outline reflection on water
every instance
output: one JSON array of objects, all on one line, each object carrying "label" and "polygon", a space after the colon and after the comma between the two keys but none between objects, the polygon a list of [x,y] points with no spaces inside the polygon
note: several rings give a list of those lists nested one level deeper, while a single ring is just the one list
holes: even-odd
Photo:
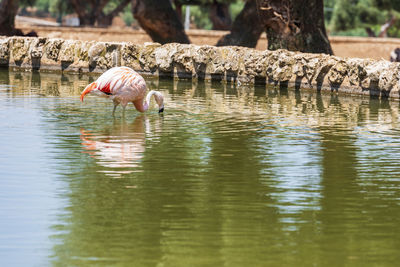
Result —
[{"label": "reflection on water", "polygon": [[[150,137],[153,131],[155,130],[159,133],[161,129],[159,123],[155,122],[152,126],[145,114],[135,117],[132,123],[129,123],[124,119],[116,121],[111,125],[107,126],[104,130],[95,133],[84,129],[80,129],[82,144],[85,152],[96,159],[96,163],[103,167],[98,171],[115,177],[119,177],[123,174],[128,174],[138,170],[145,151],[146,137]],[[156,129],[150,129],[156,126]]]},{"label": "reflection on water", "polygon": [[89,97],[83,105],[79,101],[79,93],[95,76],[27,73],[17,73],[2,71],[0,75],[0,126],[3,130],[0,140],[0,212],[2,218],[11,218],[0,221],[0,265],[111,266],[328,266],[396,266],[399,260],[400,220],[400,181],[399,102],[280,88],[237,88],[228,84],[147,79],[150,88],[161,91],[166,96],[166,109],[163,117],[155,109],[141,115],[128,105],[126,116],[111,117],[112,103],[102,98]]}]

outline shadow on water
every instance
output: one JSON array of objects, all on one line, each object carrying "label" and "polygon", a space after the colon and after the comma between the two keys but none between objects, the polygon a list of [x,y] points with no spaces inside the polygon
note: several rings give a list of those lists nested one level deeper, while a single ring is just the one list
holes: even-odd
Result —
[{"label": "shadow on water", "polygon": [[125,118],[111,116],[112,103],[104,99],[88,98],[84,104],[79,103],[78,93],[95,77],[30,73],[0,73],[0,81],[15,86],[9,97],[36,95],[54,96],[39,98],[41,111],[41,128],[48,143],[51,164],[57,175],[51,178],[64,182],[63,193],[57,196],[65,201],[59,208],[57,222],[53,224],[52,249],[49,259],[55,266],[109,265],[164,266],[233,266],[364,265],[374,261],[387,266],[398,264],[399,226],[400,170],[398,166],[400,151],[398,139],[399,119],[399,103],[392,101],[297,90],[285,86],[259,87],[254,88],[194,80],[147,79],[148,88],[161,91],[166,98],[166,110],[163,118],[154,110],[140,115],[129,105]]}]

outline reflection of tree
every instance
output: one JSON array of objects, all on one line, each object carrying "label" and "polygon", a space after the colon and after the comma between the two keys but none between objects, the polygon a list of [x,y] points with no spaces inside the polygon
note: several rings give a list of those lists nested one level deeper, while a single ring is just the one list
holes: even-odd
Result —
[{"label": "reflection of tree", "polygon": [[[347,106],[346,98],[333,98],[330,102],[326,103],[322,111],[330,117],[335,117],[336,124],[332,124],[328,127],[318,127],[321,138],[322,191],[321,210],[318,216],[320,223],[320,234],[319,245],[322,252],[320,261],[322,265],[347,265],[353,262],[367,262],[379,258],[381,263],[386,262],[395,263],[399,257],[389,259],[381,256],[391,251],[396,251],[399,244],[388,242],[386,233],[390,232],[392,237],[400,235],[397,226],[400,220],[388,221],[387,218],[400,218],[400,211],[397,204],[393,204],[393,198],[398,199],[400,195],[397,189],[392,191],[393,185],[389,177],[394,173],[393,168],[388,177],[382,170],[390,166],[388,155],[392,154],[392,148],[383,146],[380,139],[374,140],[374,132],[381,136],[391,123],[393,128],[398,122],[398,111],[386,100],[371,99],[354,106]],[[357,131],[349,130],[347,123],[352,122],[353,118]],[[391,197],[384,197],[389,189]],[[377,122],[376,126],[371,122]]]},{"label": "reflection of tree", "polygon": [[[212,142],[208,186],[207,208],[206,215],[213,219],[212,224],[216,226],[220,235],[220,252],[224,263],[228,266],[236,265],[240,266],[249,265],[257,266],[271,258],[270,254],[266,252],[266,248],[270,246],[271,237],[282,235],[277,226],[277,213],[273,205],[265,205],[272,202],[271,198],[270,189],[263,181],[270,179],[262,174],[262,169],[269,169],[268,160],[268,149],[257,150],[257,141],[260,137],[259,132],[249,130],[260,128],[259,122],[247,122],[233,116],[225,119],[231,122],[221,125],[217,122],[211,124],[212,133],[211,138]],[[238,131],[236,120],[240,120],[241,130]],[[260,163],[262,158],[265,163]]]},{"label": "reflection of tree", "polygon": [[[381,207],[393,207],[392,201],[379,197],[370,196],[383,193],[379,188],[387,180],[381,174],[381,169],[385,163],[381,161],[380,156],[374,151],[366,155],[363,151],[375,146],[371,141],[369,134],[363,134],[364,130],[369,132],[371,123],[365,123],[370,120],[381,122],[373,131],[381,131],[386,128],[384,118],[378,119],[379,114],[385,113],[390,108],[381,101],[372,99],[350,109],[351,107],[345,105],[337,98],[333,98],[330,105],[335,107],[337,117],[342,117],[341,122],[348,122],[353,119],[349,114],[356,118],[354,122],[358,125],[358,132],[351,130],[340,122],[330,127],[320,127],[319,131],[321,136],[322,173],[323,199],[321,203],[321,211],[319,215],[322,237],[320,243],[324,264],[348,265],[346,264],[363,260],[368,262],[389,249],[395,249],[390,245],[384,245],[385,239],[379,240],[380,233],[387,231],[392,224],[386,222],[387,210]],[[363,175],[363,169],[370,169],[380,166],[367,176]],[[399,208],[391,209],[391,216],[400,213]],[[397,229],[392,229],[391,233],[399,235]],[[385,262],[389,259],[381,259]],[[365,161],[365,157],[370,159]]]},{"label": "reflection of tree", "polygon": [[57,73],[47,73],[44,75],[36,71],[28,72],[10,72],[1,72],[3,78],[8,80],[7,84],[14,86],[13,94],[18,95],[34,96],[38,95],[45,96],[58,96],[67,97],[79,94],[85,87],[88,83],[88,76],[86,75],[62,74],[60,80],[60,75]]},{"label": "reflection of tree", "polygon": [[337,129],[336,131],[332,128],[329,129],[321,127],[321,131],[322,174],[323,198],[321,201],[321,211],[320,215],[321,225],[321,230],[326,239],[321,241],[321,250],[335,253],[326,253],[324,261],[331,263],[337,263],[344,266],[350,254],[348,247],[352,237],[351,232],[352,222],[351,218],[355,211],[354,208],[355,203],[351,203],[352,200],[359,199],[361,190],[356,190],[357,172],[356,168],[357,164],[355,141],[350,132]]},{"label": "reflection of tree", "polygon": [[[399,129],[399,107],[397,102],[389,101],[386,99],[373,99],[364,103],[363,108],[359,114],[359,136],[355,145],[357,146],[357,157],[358,163],[357,168],[358,176],[357,185],[360,189],[361,201],[353,203],[354,209],[362,210],[356,222],[363,221],[363,227],[357,227],[357,233],[352,234],[358,238],[361,242],[354,243],[352,249],[353,255],[362,256],[360,250],[366,251],[370,253],[367,257],[363,256],[369,261],[379,258],[382,265],[391,265],[395,266],[400,259],[398,252],[400,244],[400,232],[398,226],[400,223],[400,207],[397,202],[400,197],[399,185],[400,169],[398,163],[399,161],[400,149],[398,145],[393,145],[393,138],[397,141],[397,134],[393,134],[393,129]],[[354,231],[355,225],[352,230]]]},{"label": "reflection of tree", "polygon": [[0,83],[6,85],[10,85],[9,72],[9,70],[7,69],[1,69],[0,74]]}]

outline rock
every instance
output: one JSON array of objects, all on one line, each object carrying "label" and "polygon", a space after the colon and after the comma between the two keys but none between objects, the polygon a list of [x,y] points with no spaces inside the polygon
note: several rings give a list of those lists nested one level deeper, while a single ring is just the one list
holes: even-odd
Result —
[{"label": "rock", "polygon": [[10,43],[9,39],[1,39],[0,42],[0,65],[3,66],[8,66],[9,62],[10,55],[9,46],[10,48]]},{"label": "rock", "polygon": [[159,71],[167,73],[173,71],[173,67],[174,55],[177,51],[176,45],[174,44],[166,44],[166,45],[155,48],[154,52],[155,62],[159,70]]},{"label": "rock", "polygon": [[178,77],[186,76],[187,77],[192,77],[193,73],[195,72],[194,68],[193,59],[193,45],[187,44],[174,44],[176,48],[171,47],[171,51],[176,51],[171,54],[171,55]]},{"label": "rock", "polygon": [[47,38],[36,38],[32,43],[32,44],[30,47],[30,55],[32,59],[39,59],[42,57],[43,53],[43,49],[45,45],[47,42]]},{"label": "rock", "polygon": [[141,68],[139,61],[139,54],[142,48],[140,45],[136,45],[131,43],[123,43],[121,47],[121,65],[126,66],[127,66],[136,70],[142,69]]},{"label": "rock", "polygon": [[31,44],[32,38],[31,38],[12,37],[11,40],[11,55],[13,60],[17,65],[21,65],[24,59],[28,56],[28,52],[30,44]]},{"label": "rock", "polygon": [[75,59],[75,42],[71,40],[66,40],[62,45],[59,53],[58,60],[62,62],[60,63],[73,63]]},{"label": "rock", "polygon": [[331,86],[337,87],[341,85],[346,77],[348,72],[348,67],[347,63],[343,60],[339,60],[331,67],[328,73],[328,79]]},{"label": "rock", "polygon": [[58,56],[60,52],[62,46],[64,42],[64,40],[60,39],[49,39],[45,47],[45,56],[55,62],[59,61],[58,60]]},{"label": "rock", "polygon": [[155,49],[161,46],[161,44],[157,43],[145,43],[141,48],[139,54],[139,63],[142,71],[153,73],[157,70],[157,66],[155,58],[155,52],[154,54]]}]

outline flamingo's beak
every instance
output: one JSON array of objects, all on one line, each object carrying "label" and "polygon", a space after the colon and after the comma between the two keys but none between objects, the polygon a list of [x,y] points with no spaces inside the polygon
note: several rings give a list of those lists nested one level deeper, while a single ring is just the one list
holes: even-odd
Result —
[{"label": "flamingo's beak", "polygon": [[94,82],[90,84],[82,91],[80,98],[83,103],[83,100],[86,94],[90,93],[92,90],[96,89],[97,85],[97,84],[98,83]]}]

